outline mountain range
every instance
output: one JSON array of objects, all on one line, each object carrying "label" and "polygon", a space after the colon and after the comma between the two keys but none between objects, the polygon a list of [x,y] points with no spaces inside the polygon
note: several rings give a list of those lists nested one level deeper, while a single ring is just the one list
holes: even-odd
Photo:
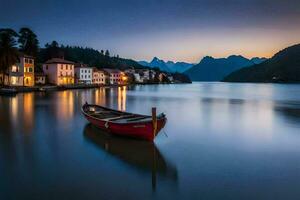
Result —
[{"label": "mountain range", "polygon": [[170,72],[177,72],[181,73],[184,72],[193,66],[194,64],[183,62],[177,62],[169,61],[165,62],[165,61],[160,59],[156,57],[154,57],[151,62],[143,61],[141,61],[137,62],[141,65],[154,68],[154,67],[158,67],[161,71]]},{"label": "mountain range", "polygon": [[232,73],[225,77],[223,81],[230,82],[269,82],[292,83],[300,83],[300,44],[296,45],[292,46],[282,50],[277,53],[271,58],[264,62],[249,67],[243,68]]},{"label": "mountain range", "polygon": [[254,65],[254,64],[258,64],[267,60],[266,58],[260,58],[256,57],[251,59],[248,59],[242,56],[238,55],[232,55],[226,58],[215,58],[208,56],[204,57],[200,62],[200,63],[195,65],[186,71],[185,74],[186,74],[190,77],[192,81],[219,81],[223,80],[226,76],[235,71],[242,68]]}]

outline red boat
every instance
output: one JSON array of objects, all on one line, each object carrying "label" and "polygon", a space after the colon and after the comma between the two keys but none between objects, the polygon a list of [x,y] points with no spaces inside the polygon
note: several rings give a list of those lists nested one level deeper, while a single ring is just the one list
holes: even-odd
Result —
[{"label": "red boat", "polygon": [[119,111],[96,105],[87,104],[87,103],[82,106],[82,112],[87,120],[92,124],[112,134],[137,138],[146,140],[153,141],[156,136],[159,132],[165,125],[167,120],[165,114],[161,114],[156,116],[156,108],[152,108],[152,116],[143,115],[124,112]]}]

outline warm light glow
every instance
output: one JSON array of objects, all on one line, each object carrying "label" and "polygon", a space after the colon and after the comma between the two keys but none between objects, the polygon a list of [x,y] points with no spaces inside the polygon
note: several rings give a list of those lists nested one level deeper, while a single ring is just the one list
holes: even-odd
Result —
[{"label": "warm light glow", "polygon": [[127,90],[126,86],[122,86],[124,87],[118,87],[118,110],[125,111],[126,111],[126,94]]},{"label": "warm light glow", "polygon": [[23,105],[24,119],[26,121],[22,122],[24,123],[24,130],[27,132],[25,133],[30,133],[33,127],[34,123],[34,93],[24,93]]},{"label": "warm light glow", "polygon": [[64,122],[68,121],[72,119],[74,115],[74,93],[71,91],[63,91],[58,94],[58,96],[61,102],[59,104],[59,109],[57,110],[57,114],[60,120],[64,121]]},{"label": "warm light glow", "polygon": [[13,85],[17,85],[18,79],[17,81],[17,77],[13,76],[11,78],[11,84]]},{"label": "warm light glow", "polygon": [[17,72],[18,71],[18,67],[15,65],[13,65],[11,71],[13,72]]}]

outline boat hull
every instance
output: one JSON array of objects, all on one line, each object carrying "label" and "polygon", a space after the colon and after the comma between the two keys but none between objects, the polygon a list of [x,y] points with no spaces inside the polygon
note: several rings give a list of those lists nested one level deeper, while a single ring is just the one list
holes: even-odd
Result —
[{"label": "boat hull", "polygon": [[122,136],[130,137],[140,139],[151,141],[153,141],[155,137],[159,132],[165,125],[167,120],[165,117],[160,119],[157,119],[157,127],[156,131],[154,130],[153,123],[152,121],[143,122],[129,123],[116,123],[98,119],[91,116],[83,112],[83,113],[85,117],[90,123],[99,128],[111,134]]}]

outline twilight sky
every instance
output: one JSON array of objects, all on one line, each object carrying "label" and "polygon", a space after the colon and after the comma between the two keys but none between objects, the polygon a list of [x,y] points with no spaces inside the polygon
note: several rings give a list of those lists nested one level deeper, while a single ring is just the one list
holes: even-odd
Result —
[{"label": "twilight sky", "polygon": [[300,0],[294,0],[92,0],[0,0],[0,27],[7,27],[18,29],[23,26],[27,26],[33,29],[38,36],[42,47],[47,42],[54,40],[64,44],[86,46],[98,49],[109,49],[112,54],[118,54],[122,57],[131,58],[138,60],[149,60],[156,56],[166,60],[197,62],[204,56],[208,55],[216,57],[221,57],[233,54],[239,54],[247,57],[260,56],[269,57],[279,50],[293,44],[300,43]]}]

